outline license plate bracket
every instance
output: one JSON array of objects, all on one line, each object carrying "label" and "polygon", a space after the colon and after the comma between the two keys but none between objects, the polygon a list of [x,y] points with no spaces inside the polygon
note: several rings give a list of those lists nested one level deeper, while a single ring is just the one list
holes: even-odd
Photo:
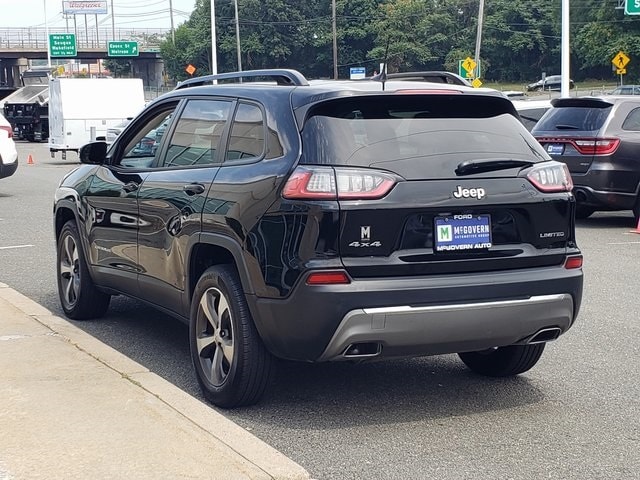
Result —
[{"label": "license plate bracket", "polygon": [[551,144],[547,144],[546,149],[548,154],[551,155],[562,155],[564,152],[565,144],[561,143],[549,143]]},{"label": "license plate bracket", "polygon": [[491,218],[489,214],[481,214],[477,215],[467,214],[457,215],[437,216],[434,220],[435,225],[434,232],[434,251],[445,253],[460,251],[471,251],[486,250],[492,247],[491,224]]}]

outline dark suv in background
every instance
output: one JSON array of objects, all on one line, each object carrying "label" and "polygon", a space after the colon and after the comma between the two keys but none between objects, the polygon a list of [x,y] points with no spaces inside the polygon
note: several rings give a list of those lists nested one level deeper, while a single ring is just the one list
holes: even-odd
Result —
[{"label": "dark suv in background", "polygon": [[[79,154],[83,164],[64,178],[56,193],[54,215],[60,300],[67,317],[80,320],[104,315],[113,294],[136,297],[188,323],[192,358],[199,383],[207,399],[223,408],[258,402],[268,383],[275,357],[310,362],[368,359],[456,353],[471,370],[490,376],[514,376],[534,367],[547,343],[568,330],[576,320],[582,297],[582,256],[575,242],[572,183],[565,164],[553,161],[520,122],[512,103],[499,92],[462,86],[399,80],[310,82],[294,70],[267,70],[218,75],[185,81],[178,89],[154,101],[119,135],[109,150],[102,141],[86,145]],[[168,125],[154,153],[136,151],[136,144],[169,118]]]},{"label": "dark suv in background", "polygon": [[628,96],[560,98],[552,100],[553,108],[546,113],[533,128],[532,133],[551,157],[568,165],[573,181],[577,204],[576,217],[585,218],[599,210],[633,210],[636,224],[640,218],[640,97]]}]

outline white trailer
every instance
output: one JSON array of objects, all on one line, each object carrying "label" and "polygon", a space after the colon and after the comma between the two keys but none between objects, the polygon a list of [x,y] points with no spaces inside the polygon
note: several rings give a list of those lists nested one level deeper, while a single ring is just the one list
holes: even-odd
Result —
[{"label": "white trailer", "polygon": [[78,152],[81,146],[92,141],[105,140],[108,128],[136,115],[145,105],[143,84],[141,79],[89,79],[55,78],[50,81],[49,92],[49,150],[53,159],[59,150],[64,160],[68,151]]}]

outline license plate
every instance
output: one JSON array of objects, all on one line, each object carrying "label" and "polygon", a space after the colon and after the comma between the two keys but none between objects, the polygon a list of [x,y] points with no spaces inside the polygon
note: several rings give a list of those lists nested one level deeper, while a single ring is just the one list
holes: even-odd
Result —
[{"label": "license plate", "polygon": [[548,154],[553,155],[561,155],[563,154],[565,145],[561,143],[559,144],[548,144],[546,148]]},{"label": "license plate", "polygon": [[475,250],[486,250],[492,246],[491,239],[491,224],[490,215],[486,214],[482,215],[476,215],[466,214],[464,215],[455,215],[439,217],[435,217],[435,243],[434,247],[436,252],[445,252]]}]

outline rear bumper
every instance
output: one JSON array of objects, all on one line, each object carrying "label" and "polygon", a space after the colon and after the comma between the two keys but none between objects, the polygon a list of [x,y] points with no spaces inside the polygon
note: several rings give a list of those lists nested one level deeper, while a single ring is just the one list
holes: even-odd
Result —
[{"label": "rear bumper", "polygon": [[[419,307],[408,306],[352,310],[346,315],[318,361],[338,360],[371,356],[431,355],[445,353],[483,350],[497,346],[529,343],[535,334],[545,329],[556,328],[563,334],[572,324],[574,306],[572,297],[568,294],[529,297],[528,299]],[[366,349],[360,347],[360,355],[356,355],[350,347],[358,348],[359,344],[368,344]]]},{"label": "rear bumper", "polygon": [[353,280],[350,285],[310,286],[301,281],[286,300],[278,300],[247,296],[258,329],[268,349],[278,357],[308,361],[340,360],[351,343],[372,342],[381,345],[381,356],[412,356],[463,352],[525,342],[541,329],[558,327],[563,334],[571,327],[579,310],[582,296],[583,276],[581,269],[568,270],[561,266],[533,269],[440,276],[362,279]]},{"label": "rear bumper", "polygon": [[603,190],[596,190],[590,186],[582,185],[575,185],[573,191],[577,203],[583,205],[605,210],[628,210],[633,208],[638,197],[637,193],[626,193],[617,191]]}]

